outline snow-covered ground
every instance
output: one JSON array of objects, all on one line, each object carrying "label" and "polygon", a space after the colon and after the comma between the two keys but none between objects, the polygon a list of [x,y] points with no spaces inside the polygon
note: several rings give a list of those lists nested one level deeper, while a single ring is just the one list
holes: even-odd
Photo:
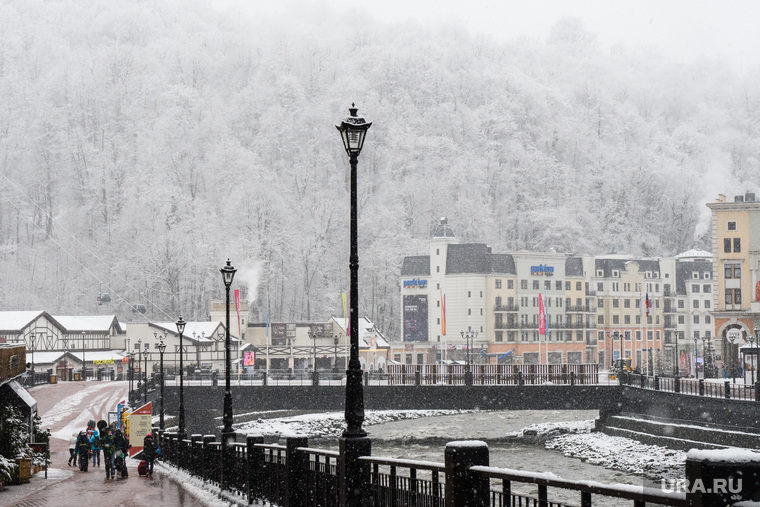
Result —
[{"label": "snow-covered ground", "polygon": [[545,448],[560,451],[566,456],[578,458],[589,463],[655,480],[683,478],[686,452],[653,445],[647,445],[632,439],[594,432],[594,420],[582,421],[547,423],[531,425],[519,431],[506,435],[517,440],[525,440],[535,442],[544,442]]}]

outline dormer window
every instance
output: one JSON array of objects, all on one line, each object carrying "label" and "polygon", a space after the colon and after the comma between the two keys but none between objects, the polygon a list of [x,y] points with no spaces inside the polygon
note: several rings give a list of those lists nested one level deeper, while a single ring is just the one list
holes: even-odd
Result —
[{"label": "dormer window", "polygon": [[620,274],[618,270],[613,270],[612,273],[612,277],[614,277],[616,278],[620,276]]},{"label": "dormer window", "polygon": [[598,277],[603,277],[604,275],[604,271],[602,270],[597,270],[596,275]]}]

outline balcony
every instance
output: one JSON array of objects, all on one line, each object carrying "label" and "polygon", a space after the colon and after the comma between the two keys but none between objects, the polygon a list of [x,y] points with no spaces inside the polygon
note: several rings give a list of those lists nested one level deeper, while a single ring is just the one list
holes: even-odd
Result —
[{"label": "balcony", "polygon": [[565,311],[572,313],[592,313],[596,311],[595,307],[591,305],[572,305],[566,306]]},{"label": "balcony", "polygon": [[494,306],[494,311],[497,312],[517,312],[519,311],[519,307],[517,305],[513,304],[498,304]]}]

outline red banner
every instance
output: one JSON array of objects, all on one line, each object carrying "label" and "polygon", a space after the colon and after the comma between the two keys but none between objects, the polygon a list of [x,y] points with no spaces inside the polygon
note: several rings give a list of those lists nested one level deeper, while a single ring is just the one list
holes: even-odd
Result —
[{"label": "red banner", "polygon": [[546,335],[546,320],[545,311],[543,303],[542,295],[540,292],[538,297],[539,309],[539,335]]}]

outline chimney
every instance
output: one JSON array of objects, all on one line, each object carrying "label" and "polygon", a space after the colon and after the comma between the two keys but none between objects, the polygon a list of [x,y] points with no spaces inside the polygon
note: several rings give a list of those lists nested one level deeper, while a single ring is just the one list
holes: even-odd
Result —
[{"label": "chimney", "polygon": [[733,202],[738,203],[744,202],[744,196],[740,195],[737,195],[734,197],[735,201]]},{"label": "chimney", "polygon": [[755,194],[753,193],[748,192],[746,193],[745,194],[745,202],[755,202]]}]

